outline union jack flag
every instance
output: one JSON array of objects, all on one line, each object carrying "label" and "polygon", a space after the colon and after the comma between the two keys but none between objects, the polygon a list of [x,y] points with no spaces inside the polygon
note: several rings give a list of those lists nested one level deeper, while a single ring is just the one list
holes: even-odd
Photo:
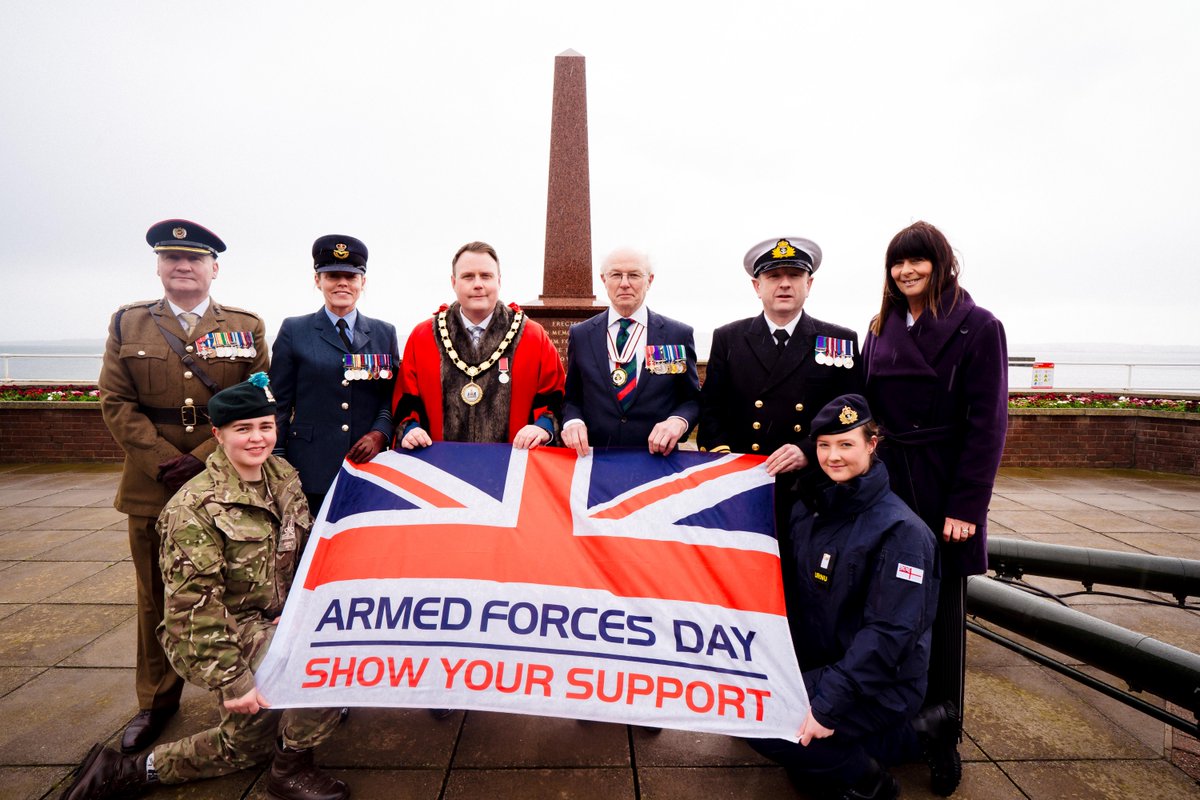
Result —
[{"label": "union jack flag", "polygon": [[635,451],[597,449],[587,458],[561,447],[517,451],[508,446],[440,442],[421,451],[384,453],[368,464],[344,463],[317,519],[270,651],[255,677],[274,707],[370,705],[498,710],[794,739],[808,702],[788,633],[773,512],[773,483],[758,456],[677,452],[666,457]]}]

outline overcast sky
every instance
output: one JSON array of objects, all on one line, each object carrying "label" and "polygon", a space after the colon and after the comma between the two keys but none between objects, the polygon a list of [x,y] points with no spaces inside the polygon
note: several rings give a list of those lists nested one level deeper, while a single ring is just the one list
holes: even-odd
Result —
[{"label": "overcast sky", "polygon": [[541,291],[554,56],[570,47],[587,57],[594,262],[619,244],[645,248],[656,264],[650,307],[694,325],[702,343],[714,327],[761,309],[740,264],[747,248],[764,238],[796,234],[817,240],[826,254],[806,310],[863,332],[879,304],[885,247],[895,231],[920,218],[942,227],[963,260],[963,285],[1005,322],[1011,342],[1134,342],[1200,346],[1200,102],[1200,2],[783,2],[779,3],[523,2],[1,2],[0,259],[7,278],[0,299],[0,340],[99,337],[117,305],[162,294],[144,232],[155,220],[183,216],[213,228],[229,245],[212,296],[262,314],[272,335],[285,316],[309,313],[321,304],[311,278],[310,242],[326,232],[363,238],[372,253],[362,310],[407,330],[449,297],[449,258],[462,242],[483,238],[501,253],[504,300],[532,302]]}]

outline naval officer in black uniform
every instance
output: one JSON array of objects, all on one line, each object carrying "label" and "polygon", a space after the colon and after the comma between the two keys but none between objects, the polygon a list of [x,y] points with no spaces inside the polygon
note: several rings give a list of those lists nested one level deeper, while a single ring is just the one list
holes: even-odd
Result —
[{"label": "naval officer in black uniform", "polygon": [[762,241],[749,250],[742,261],[764,310],[760,314],[722,326],[714,332],[706,379],[702,387],[698,447],[709,452],[755,453],[767,456],[767,470],[774,475],[789,474],[789,479],[776,481],[776,506],[782,553],[791,506],[797,496],[790,474],[800,470],[803,482],[822,481],[820,470],[805,468],[815,465],[815,452],[808,436],[812,417],[828,402],[841,394],[860,393],[864,382],[855,331],[816,319],[803,311],[813,283],[813,275],[821,265],[822,251],[816,243],[802,237],[778,237]]}]

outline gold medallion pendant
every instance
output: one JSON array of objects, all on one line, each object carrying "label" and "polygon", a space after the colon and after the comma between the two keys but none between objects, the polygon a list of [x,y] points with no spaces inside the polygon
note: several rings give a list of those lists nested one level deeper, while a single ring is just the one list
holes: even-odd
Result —
[{"label": "gold medallion pendant", "polygon": [[479,403],[483,396],[483,388],[473,381],[471,381],[461,389],[460,395],[463,401],[469,405],[473,406]]},{"label": "gold medallion pendant", "polygon": [[625,369],[621,367],[618,367],[612,371],[611,376],[612,382],[615,387],[622,387],[628,380],[628,374]]}]

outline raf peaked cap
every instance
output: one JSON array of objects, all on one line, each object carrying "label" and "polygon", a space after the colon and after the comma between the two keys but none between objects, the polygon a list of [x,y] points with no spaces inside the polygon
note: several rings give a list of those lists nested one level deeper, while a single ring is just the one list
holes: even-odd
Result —
[{"label": "raf peaked cap", "polygon": [[225,251],[226,245],[215,233],[196,223],[181,219],[169,219],[157,223],[149,228],[145,239],[156,252],[171,251],[197,252],[214,256]]},{"label": "raf peaked cap", "polygon": [[264,372],[255,372],[247,380],[222,390],[211,397],[208,403],[208,413],[213,426],[218,428],[236,421],[276,415],[276,401],[270,390],[268,375]]},{"label": "raf peaked cap", "polygon": [[822,251],[816,243],[802,237],[784,237],[765,240],[750,249],[746,254],[743,261],[745,270],[752,277],[757,277],[763,272],[782,267],[792,267],[805,270],[812,274],[819,268],[822,258]]},{"label": "raf peaked cap", "polygon": [[313,243],[312,252],[315,272],[343,272],[365,274],[368,256],[368,249],[362,241],[354,237],[343,235],[327,235],[319,238]]},{"label": "raf peaked cap", "polygon": [[872,421],[871,411],[864,397],[858,394],[845,394],[832,400],[815,415],[810,430],[810,435],[813,440],[822,435],[840,435]]}]

